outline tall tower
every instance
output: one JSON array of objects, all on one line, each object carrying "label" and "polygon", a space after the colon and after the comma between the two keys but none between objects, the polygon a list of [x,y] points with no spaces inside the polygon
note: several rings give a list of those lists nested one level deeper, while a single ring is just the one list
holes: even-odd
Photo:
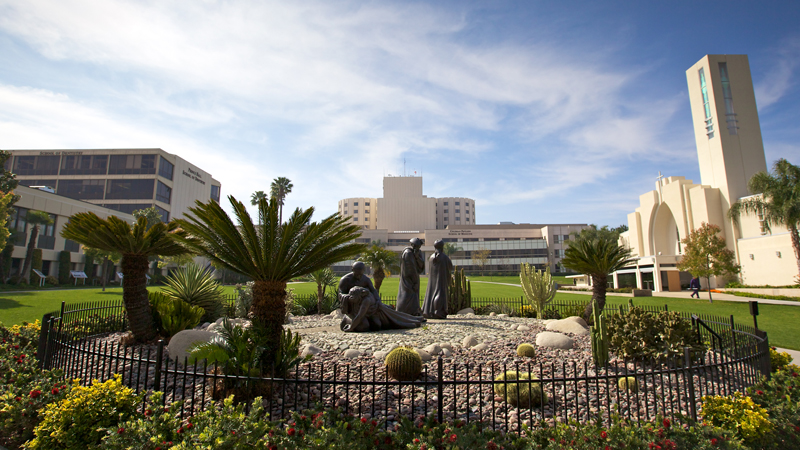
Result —
[{"label": "tall tower", "polygon": [[757,172],[767,170],[760,126],[748,59],[747,55],[707,55],[686,71],[702,184],[720,189],[723,205],[723,213],[727,213],[729,205],[750,194],[747,188],[748,180]]}]

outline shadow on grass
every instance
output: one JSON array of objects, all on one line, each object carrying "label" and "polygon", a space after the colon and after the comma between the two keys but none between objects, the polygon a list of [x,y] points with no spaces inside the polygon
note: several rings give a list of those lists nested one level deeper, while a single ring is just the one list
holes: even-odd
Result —
[{"label": "shadow on grass", "polygon": [[7,309],[11,309],[15,308],[26,307],[31,308],[31,305],[24,305],[13,299],[7,298],[0,298],[0,310]]}]

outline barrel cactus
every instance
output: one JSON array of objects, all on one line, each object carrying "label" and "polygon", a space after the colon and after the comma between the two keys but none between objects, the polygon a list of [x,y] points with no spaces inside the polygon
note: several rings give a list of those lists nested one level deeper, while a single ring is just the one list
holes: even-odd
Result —
[{"label": "barrel cactus", "polygon": [[618,380],[618,386],[621,391],[628,391],[634,394],[638,392],[639,388],[638,382],[635,377],[623,377]]},{"label": "barrel cactus", "polygon": [[422,370],[422,361],[420,356],[412,347],[398,347],[390,352],[386,357],[385,364],[387,368],[387,372],[390,377],[399,381],[412,381],[418,378]]},{"label": "barrel cactus", "polygon": [[518,346],[517,351],[517,355],[523,357],[527,357],[531,358],[535,357],[535,347],[532,345],[527,343],[523,343]]},{"label": "barrel cactus", "polygon": [[547,398],[542,388],[541,383],[532,381],[539,379],[527,372],[507,371],[495,378],[494,390],[495,394],[501,397],[508,403],[513,406],[525,407],[536,406],[547,402]]}]

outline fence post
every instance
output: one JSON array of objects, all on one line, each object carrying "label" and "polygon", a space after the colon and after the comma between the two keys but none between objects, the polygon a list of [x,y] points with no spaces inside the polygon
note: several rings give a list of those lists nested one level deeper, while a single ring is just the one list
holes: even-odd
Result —
[{"label": "fence post", "polygon": [[734,316],[730,314],[730,326],[732,341],[733,355],[734,359],[738,357],[737,344],[735,329]]},{"label": "fence post", "polygon": [[440,354],[438,358],[437,381],[437,386],[438,390],[437,401],[438,406],[437,411],[437,418],[439,423],[443,423],[443,393],[444,389],[443,376],[443,360]]},{"label": "fence post", "polygon": [[697,421],[696,405],[695,388],[694,390],[693,373],[690,348],[688,347],[684,347],[684,351],[685,367],[684,374],[685,378],[688,382],[688,389],[690,408],[690,413],[693,420]]},{"label": "fence post", "polygon": [[49,313],[44,315],[41,322],[41,326],[39,339],[36,356],[38,360],[38,369],[46,369],[47,367],[45,361],[47,350],[47,343],[49,335],[50,329],[50,320],[53,315]]},{"label": "fence post", "polygon": [[154,390],[159,390],[161,379],[162,362],[163,354],[164,341],[160,339],[158,342],[156,357],[156,364],[154,378]]},{"label": "fence post", "polygon": [[65,301],[62,301],[60,310],[59,323],[58,331],[60,336],[62,329],[64,321],[65,307]]}]

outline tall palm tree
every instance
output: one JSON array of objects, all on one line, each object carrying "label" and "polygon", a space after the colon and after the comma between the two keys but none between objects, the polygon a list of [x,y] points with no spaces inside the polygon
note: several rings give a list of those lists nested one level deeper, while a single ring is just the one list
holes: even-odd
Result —
[{"label": "tall palm tree", "polygon": [[[593,294],[592,299],[597,301],[598,309],[602,311],[606,301],[607,280],[609,275],[634,261],[631,257],[631,251],[622,247],[615,240],[602,238],[592,239],[584,239],[579,237],[570,244],[564,252],[565,256],[562,260],[562,265],[579,273],[591,276]],[[584,319],[588,321],[592,314],[592,302],[589,302],[584,312]]]},{"label": "tall palm tree", "polygon": [[452,256],[455,253],[459,251],[463,251],[463,248],[453,243],[448,242],[444,244],[443,251],[448,257]]},{"label": "tall palm tree", "polygon": [[321,306],[324,298],[326,288],[335,282],[336,278],[332,270],[328,267],[320,269],[310,273],[309,276],[313,282],[317,283],[318,303],[318,308],[317,313],[321,314],[322,310]]},{"label": "tall palm tree", "polygon": [[374,283],[375,289],[379,292],[383,281],[385,277],[395,271],[399,271],[399,258],[396,252],[381,247],[374,244],[359,256],[359,260],[370,266],[373,272]]},{"label": "tall palm tree", "polygon": [[31,230],[22,271],[22,275],[28,284],[30,281],[30,276],[33,254],[41,226],[53,225],[53,220],[48,213],[41,211],[35,211],[31,210],[27,212],[26,219],[26,223],[32,227]]},{"label": "tall palm tree", "polygon": [[277,200],[280,206],[279,219],[282,224],[282,210],[284,203],[285,197],[292,191],[293,185],[289,179],[284,177],[275,178],[271,184],[270,197]]},{"label": "tall palm tree", "polygon": [[[260,200],[263,199],[267,198],[267,194],[263,191],[259,190],[260,191],[255,191],[251,196],[251,204],[252,206],[256,206],[258,205]],[[260,221],[260,217],[259,216],[259,221]],[[260,222],[259,223],[260,226]]]},{"label": "tall palm tree", "polygon": [[60,233],[63,237],[93,248],[110,252],[116,252],[122,255],[121,264],[124,276],[123,291],[123,299],[131,331],[135,339],[140,342],[152,340],[156,335],[146,288],[146,274],[149,264],[148,258],[153,255],[166,256],[180,255],[188,251],[172,237],[182,233],[175,221],[167,223],[159,222],[148,227],[147,217],[140,216],[135,223],[131,224],[115,216],[111,216],[107,219],[102,219],[93,213],[75,213]]},{"label": "tall palm tree", "polygon": [[796,166],[781,158],[773,164],[773,173],[759,172],[753,175],[748,182],[748,188],[751,193],[759,195],[742,199],[732,204],[727,216],[737,222],[741,215],[756,215],[763,216],[763,228],[770,233],[773,226],[785,226],[789,232],[798,268],[800,274],[800,234],[798,230],[800,222],[800,167]]},{"label": "tall palm tree", "polygon": [[176,221],[186,233],[175,237],[194,252],[221,266],[254,279],[251,315],[264,325],[267,336],[269,354],[265,356],[270,361],[278,347],[285,317],[285,303],[287,282],[296,277],[302,276],[344,260],[352,258],[365,250],[365,245],[353,243],[360,234],[359,227],[351,224],[337,213],[317,222],[310,222],[314,211],[313,207],[306,210],[296,209],[286,223],[280,223],[279,204],[276,198],[259,200],[258,208],[262,224],[255,226],[243,203],[228,196],[237,221],[232,220],[217,202],[197,203],[184,218]]}]

